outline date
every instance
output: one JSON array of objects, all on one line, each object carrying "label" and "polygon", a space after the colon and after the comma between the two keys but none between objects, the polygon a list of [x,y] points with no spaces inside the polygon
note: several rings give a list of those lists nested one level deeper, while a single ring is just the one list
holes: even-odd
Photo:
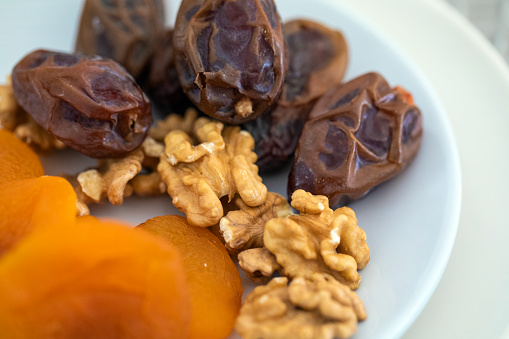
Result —
[{"label": "date", "polygon": [[300,188],[315,194],[328,196],[332,209],[340,207],[349,202],[363,197],[378,185],[394,177],[407,167],[416,156],[420,147],[423,132],[421,112],[414,104],[411,94],[400,87],[392,88],[382,76],[376,73],[369,73],[330,89],[315,105],[306,123],[296,151],[294,163],[289,176],[288,188],[289,194]]},{"label": "date", "polygon": [[86,0],[83,10],[75,48],[76,51],[85,54],[96,54],[115,60],[126,68],[128,72],[136,78],[140,76],[155,49],[158,38],[164,30],[164,0]]},{"label": "date", "polygon": [[64,143],[86,155],[99,158],[110,157],[119,157],[137,148],[143,141],[152,122],[151,106],[148,99],[134,80],[122,67],[112,60],[96,56],[87,56],[79,54],[70,54],[41,50],[37,50],[24,57],[14,68],[12,74],[12,83],[15,96],[21,107],[30,114],[39,125]]},{"label": "date", "polygon": [[281,91],[286,72],[288,55],[285,51],[281,22],[273,0],[183,0],[177,16],[174,37],[177,70],[183,90],[195,105],[203,112],[221,121],[232,124],[239,124],[256,118],[274,104]]},{"label": "date", "polygon": [[275,106],[263,114],[258,119],[245,123],[243,127],[251,133],[255,140],[255,151],[258,156],[257,164],[261,171],[270,171],[278,168],[285,164],[293,155],[304,125],[313,106],[318,98],[322,96],[330,87],[341,83],[346,69],[348,57],[347,43],[341,32],[329,28],[316,22],[308,20],[294,20],[284,24],[283,29],[285,34],[289,52],[289,68],[283,86],[282,93]]},{"label": "date", "polygon": [[175,55],[173,47],[173,29],[168,29],[160,40],[152,57],[150,63],[150,70],[147,78],[145,84],[148,93],[152,100],[162,108],[163,108],[165,113],[176,113],[183,114],[187,108],[192,107],[192,104],[183,91],[178,78],[175,62]]}]

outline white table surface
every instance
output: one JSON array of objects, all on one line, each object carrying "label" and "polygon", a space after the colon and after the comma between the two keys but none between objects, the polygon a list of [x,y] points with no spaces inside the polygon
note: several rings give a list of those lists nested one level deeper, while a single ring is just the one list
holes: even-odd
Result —
[{"label": "white table surface", "polygon": [[483,36],[463,17],[448,4],[440,0],[336,0],[359,13],[392,37],[425,73],[438,93],[448,113],[456,138],[461,159],[462,179],[462,208],[456,241],[447,268],[435,292],[421,314],[403,337],[404,339],[439,338],[509,338],[509,225],[507,221],[509,208],[509,69],[501,57]]}]

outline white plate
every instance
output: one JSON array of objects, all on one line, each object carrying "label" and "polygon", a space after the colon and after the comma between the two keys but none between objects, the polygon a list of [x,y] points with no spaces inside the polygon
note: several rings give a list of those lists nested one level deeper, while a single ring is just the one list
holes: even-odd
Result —
[{"label": "white plate", "polygon": [[[357,214],[360,226],[366,231],[371,252],[371,261],[361,273],[362,282],[358,292],[367,307],[368,319],[360,325],[355,338],[393,338],[401,335],[421,311],[434,290],[442,274],[451,251],[457,229],[461,192],[458,154],[444,110],[435,93],[424,76],[404,54],[388,39],[374,30],[366,21],[349,12],[333,1],[279,0],[277,5],[284,19],[303,17],[315,19],[342,30],[349,43],[351,55],[347,79],[369,71],[377,71],[384,75],[392,85],[403,85],[412,92],[423,113],[424,133],[422,148],[414,163],[397,178],[383,185],[364,199],[351,205]],[[30,50],[40,47],[64,50],[72,49],[80,7],[78,2],[68,0],[0,2],[0,31],[13,33],[1,36],[0,75],[7,74],[18,58]],[[103,205],[92,209],[93,214],[124,219],[135,225],[153,216],[173,213],[169,198],[147,199],[129,198],[122,207]],[[74,172],[94,163],[70,150],[44,159],[47,173]],[[285,173],[263,178],[270,190],[286,193],[286,180]],[[177,6],[174,0],[169,15],[173,18]],[[254,287],[244,279],[246,293]]]}]

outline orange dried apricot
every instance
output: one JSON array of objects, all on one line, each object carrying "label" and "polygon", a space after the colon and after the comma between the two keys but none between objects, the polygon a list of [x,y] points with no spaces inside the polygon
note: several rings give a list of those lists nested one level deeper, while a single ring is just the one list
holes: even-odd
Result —
[{"label": "orange dried apricot", "polygon": [[0,263],[0,338],[18,339],[39,338],[72,339],[80,338],[109,339],[126,339],[137,338],[149,339],[188,338],[190,313],[190,300],[181,258],[176,248],[152,235],[137,231],[113,222],[99,222],[93,218],[84,218],[70,228],[47,228],[33,233],[3,257]]},{"label": "orange dried apricot", "polygon": [[71,185],[65,179],[58,177],[41,176],[43,177],[15,181],[0,187],[0,256],[8,250],[12,248],[16,243],[35,229],[48,226],[61,226],[66,227],[70,226],[74,223],[76,214],[76,194]]},{"label": "orange dried apricot", "polygon": [[25,144],[14,136],[11,132],[4,130],[0,130],[0,185],[19,180],[38,177],[43,175],[44,173],[42,165],[37,155]]},{"label": "orange dried apricot", "polygon": [[226,251],[224,246],[219,239],[206,229],[189,225],[184,217],[176,216],[164,216],[151,219],[136,227],[157,235],[174,245],[179,249],[182,255],[191,297],[191,326],[190,339],[204,338],[213,339],[226,337],[231,333],[241,305],[242,285],[238,270]]},{"label": "orange dried apricot", "polygon": [[76,218],[76,224],[79,225],[87,225],[96,223],[99,224],[102,222],[97,218],[91,215],[84,215]]}]

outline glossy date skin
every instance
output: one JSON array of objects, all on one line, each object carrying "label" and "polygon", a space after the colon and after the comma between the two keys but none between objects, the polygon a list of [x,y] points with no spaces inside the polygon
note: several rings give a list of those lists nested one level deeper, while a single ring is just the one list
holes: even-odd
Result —
[{"label": "glossy date skin", "polygon": [[306,123],[296,151],[294,163],[289,176],[288,189],[289,194],[300,188],[315,194],[328,196],[332,208],[338,208],[354,200],[362,198],[375,187],[397,175],[411,163],[419,151],[423,134],[421,112],[414,104],[411,94],[400,87],[391,88],[385,79],[377,73],[368,73],[346,83],[332,88],[316,103]]},{"label": "glossy date skin", "polygon": [[176,56],[176,64],[180,82],[184,91],[194,104],[203,112],[217,119],[230,124],[239,124],[256,118],[269,108],[279,96],[286,73],[287,61],[280,19],[273,0],[183,0],[177,16],[174,34],[174,44]]},{"label": "glossy date skin", "polygon": [[286,38],[289,54],[289,68],[283,86],[282,93],[276,104],[256,120],[245,123],[242,127],[251,133],[255,140],[255,151],[258,156],[257,164],[261,172],[276,170],[287,162],[293,155],[304,125],[313,106],[318,98],[324,94],[330,87],[341,83],[346,69],[348,58],[347,44],[343,35],[339,32],[313,21],[300,19],[291,21],[284,24],[283,28]]},{"label": "glossy date skin", "polygon": [[122,67],[112,60],[96,56],[86,56],[79,54],[70,54],[41,50],[37,50],[24,57],[14,68],[12,74],[12,81],[14,93],[20,106],[32,116],[37,123],[54,136],[69,146],[88,156],[99,158],[122,156],[138,147],[144,139],[152,122],[151,106],[148,99],[134,80]]},{"label": "glossy date skin", "polygon": [[84,54],[95,54],[112,59],[124,66],[131,75],[138,79],[156,48],[157,40],[164,30],[164,0],[86,0],[83,9],[75,50]]}]

